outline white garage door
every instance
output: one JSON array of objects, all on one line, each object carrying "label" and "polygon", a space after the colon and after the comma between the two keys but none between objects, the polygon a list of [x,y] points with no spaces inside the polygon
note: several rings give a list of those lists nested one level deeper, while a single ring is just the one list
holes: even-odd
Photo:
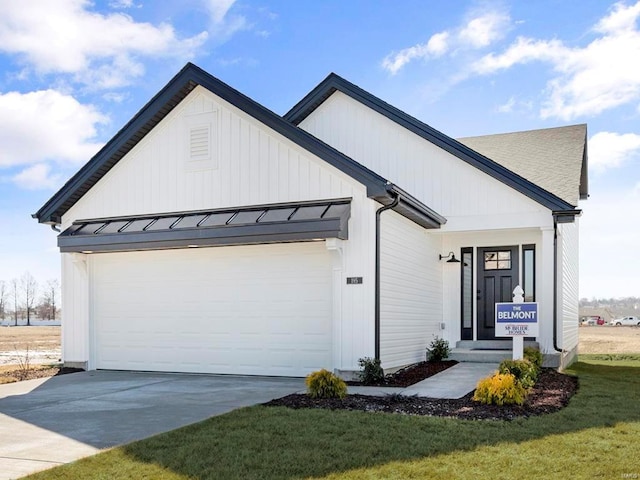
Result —
[{"label": "white garage door", "polygon": [[109,369],[303,376],[320,368],[331,368],[331,261],[323,242],[282,244],[96,254],[91,256],[92,306],[96,369]]}]

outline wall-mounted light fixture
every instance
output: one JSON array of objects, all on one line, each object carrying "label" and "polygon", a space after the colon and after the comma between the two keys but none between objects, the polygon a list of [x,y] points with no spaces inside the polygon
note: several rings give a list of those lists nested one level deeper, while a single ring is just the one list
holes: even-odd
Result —
[{"label": "wall-mounted light fixture", "polygon": [[449,254],[445,255],[439,255],[439,260],[448,259],[446,263],[460,263],[460,260],[456,259],[454,252],[450,251]]}]

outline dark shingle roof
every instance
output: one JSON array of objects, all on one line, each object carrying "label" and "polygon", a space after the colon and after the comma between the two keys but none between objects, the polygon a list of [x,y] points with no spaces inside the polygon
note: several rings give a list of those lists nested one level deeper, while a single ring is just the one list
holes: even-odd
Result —
[{"label": "dark shingle roof", "polygon": [[576,125],[500,134],[462,138],[456,139],[461,143],[504,166],[514,172],[575,206],[579,199],[586,199],[588,194],[586,142],[587,136],[587,124]]}]

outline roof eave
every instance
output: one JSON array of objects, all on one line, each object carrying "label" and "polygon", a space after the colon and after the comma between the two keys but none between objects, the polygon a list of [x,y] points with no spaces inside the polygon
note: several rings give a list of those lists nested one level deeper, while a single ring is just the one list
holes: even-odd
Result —
[{"label": "roof eave", "polygon": [[297,126],[337,90],[370,108],[419,136],[511,187],[551,210],[571,210],[576,207],[570,204],[559,197],[518,175],[510,170],[450,137],[442,133],[346,80],[332,72],[317,86],[299,102],[286,113],[283,118]]},{"label": "roof eave", "polygon": [[353,178],[366,187],[368,196],[373,198],[386,191],[387,180],[301,129],[219,80],[193,64],[189,63],[157,94],[86,164],[53,196],[32,216],[42,223],[60,224],[63,216],[80,198],[198,85],[200,85],[300,146]]}]

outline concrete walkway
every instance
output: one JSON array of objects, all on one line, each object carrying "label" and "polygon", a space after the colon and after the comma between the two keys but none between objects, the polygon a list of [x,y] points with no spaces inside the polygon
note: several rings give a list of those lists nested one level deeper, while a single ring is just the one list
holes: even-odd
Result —
[{"label": "concrete walkway", "polygon": [[349,394],[355,394],[381,396],[391,394],[397,394],[422,397],[456,399],[464,396],[475,389],[479,380],[490,375],[499,368],[497,363],[477,363],[461,362],[446,370],[424,380],[407,388],[381,387],[349,387]]},{"label": "concrete walkway", "polygon": [[102,449],[144,438],[189,424],[245,406],[261,403],[293,393],[304,387],[304,378],[247,377],[224,375],[196,375],[126,372],[93,371],[0,385],[0,480],[13,479],[97,453]]}]

